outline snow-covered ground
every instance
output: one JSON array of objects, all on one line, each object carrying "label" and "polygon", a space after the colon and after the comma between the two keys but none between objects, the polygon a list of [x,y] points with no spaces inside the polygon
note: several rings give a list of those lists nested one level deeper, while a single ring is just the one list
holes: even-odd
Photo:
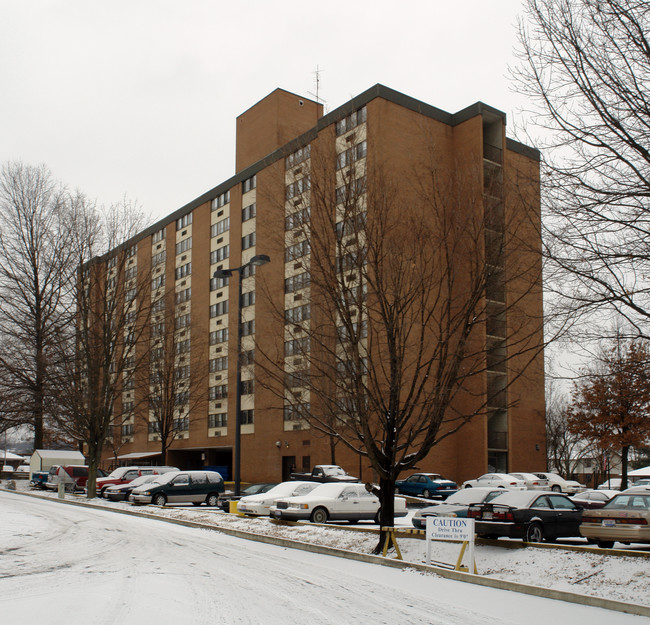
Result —
[{"label": "snow-covered ground", "polygon": [[[436,575],[379,566],[239,539],[219,533],[75,506],[69,506],[0,491],[0,623],[41,622],[50,625],[125,625],[151,623],[158,625],[239,623],[282,625],[298,621],[312,625],[382,624],[479,625],[540,625],[588,622],[592,625],[641,625],[647,618],[442,579]],[[333,529],[308,527],[284,528],[262,520],[247,520],[203,509],[161,510],[166,515],[212,518],[264,531],[297,530],[303,539],[306,535],[341,536]],[[370,539],[355,533],[359,545]]]}]

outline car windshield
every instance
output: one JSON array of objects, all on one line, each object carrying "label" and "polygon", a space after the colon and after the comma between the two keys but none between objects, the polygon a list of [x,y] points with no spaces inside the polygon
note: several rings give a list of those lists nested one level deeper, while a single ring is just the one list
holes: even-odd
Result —
[{"label": "car windshield", "polygon": [[337,466],[324,466],[323,469],[323,473],[327,476],[338,476],[345,475],[345,471],[339,467]]},{"label": "car windshield", "polygon": [[148,475],[144,475],[136,478],[129,483],[129,487],[136,487],[143,484],[150,482],[157,476],[150,474]]},{"label": "car windshield", "polygon": [[333,483],[325,484],[318,485],[312,490],[308,494],[311,496],[318,497],[335,498],[339,496],[343,488],[347,488],[348,485],[342,486],[344,485]]},{"label": "car windshield", "polygon": [[524,508],[529,506],[535,498],[539,497],[540,491],[506,491],[505,493],[495,498],[491,503],[509,506],[517,508]]},{"label": "car windshield", "polygon": [[170,471],[172,472],[167,472],[163,474],[154,476],[154,479],[149,483],[156,484],[165,484],[171,481],[179,473],[176,471]]},{"label": "car windshield", "polygon": [[108,477],[116,479],[117,478],[121,478],[128,469],[128,467],[118,467],[109,474]]},{"label": "car windshield", "polygon": [[609,502],[605,505],[603,509],[614,510],[630,509],[644,511],[650,510],[650,494],[621,494],[616,496]]}]

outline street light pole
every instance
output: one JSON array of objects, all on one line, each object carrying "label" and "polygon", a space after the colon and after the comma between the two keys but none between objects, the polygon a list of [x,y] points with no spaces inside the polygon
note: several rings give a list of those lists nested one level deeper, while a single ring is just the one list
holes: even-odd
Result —
[{"label": "street light pole", "polygon": [[238,273],[237,321],[237,335],[236,352],[237,356],[236,373],[235,427],[234,466],[235,495],[239,497],[241,489],[241,429],[242,421],[241,398],[241,352],[242,330],[241,314],[242,308],[242,272],[247,268],[253,266],[261,266],[271,261],[268,255],[255,255],[250,261],[237,268],[219,269],[214,272],[213,277],[216,279],[231,278],[234,271]]}]

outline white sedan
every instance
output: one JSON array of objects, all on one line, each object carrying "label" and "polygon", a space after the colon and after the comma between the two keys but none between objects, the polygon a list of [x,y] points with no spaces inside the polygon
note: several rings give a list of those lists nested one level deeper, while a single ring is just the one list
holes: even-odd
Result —
[{"label": "white sedan", "polygon": [[246,515],[265,516],[269,515],[271,506],[280,498],[306,494],[320,485],[318,482],[298,481],[289,481],[281,483],[264,493],[256,494],[243,497],[239,500],[237,508],[238,512]]},{"label": "white sedan", "polygon": [[531,473],[515,473],[517,472],[508,474],[515,478],[524,481],[528,490],[549,490],[550,487],[549,482],[546,478],[542,478],[535,474]]},{"label": "white sedan", "polygon": [[586,490],[587,487],[574,480],[567,480],[554,473],[535,473],[538,477],[548,479],[550,490],[557,492],[561,492],[571,494],[582,492]]},{"label": "white sedan", "polygon": [[502,488],[510,490],[527,490],[526,483],[523,479],[516,478],[509,474],[503,473],[489,473],[483,475],[476,479],[472,480],[468,480],[463,483],[462,488],[481,487],[489,487]]},{"label": "white sedan", "polygon": [[[379,507],[379,500],[377,496],[367,490],[363,484],[348,484],[329,483],[320,485],[308,494],[280,499],[271,508],[271,516],[278,519],[289,520],[309,520],[316,523],[324,523],[328,521],[346,520],[352,523],[362,520],[372,520],[378,523]],[[395,517],[402,517],[407,515],[406,500],[402,497],[394,497]]]}]

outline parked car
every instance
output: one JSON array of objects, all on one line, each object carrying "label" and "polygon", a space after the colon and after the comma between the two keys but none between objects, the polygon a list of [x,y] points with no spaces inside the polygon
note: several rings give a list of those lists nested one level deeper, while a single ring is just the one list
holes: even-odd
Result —
[{"label": "parked car", "polygon": [[129,482],[122,484],[115,484],[103,487],[103,497],[112,501],[128,501],[131,493],[133,489],[153,481],[160,474],[152,474],[144,475],[138,477]]},{"label": "parked car", "polygon": [[[60,483],[63,483],[66,492],[83,491],[87,484],[89,467],[86,465],[53,465],[48,472],[48,479],[45,485],[47,489],[53,490],[57,490]],[[97,475],[105,476],[105,472],[97,468]]]},{"label": "parked car", "polygon": [[307,494],[320,485],[318,482],[300,481],[291,480],[281,483],[264,493],[243,497],[239,500],[238,507],[238,512],[248,515],[261,516],[268,516],[270,512],[270,508],[278,499],[283,498]]},{"label": "parked car", "polygon": [[572,496],[572,500],[583,508],[586,509],[596,509],[601,508],[621,491],[614,490],[604,490],[587,490]]},{"label": "parked car", "polygon": [[621,483],[621,478],[611,478],[596,487],[599,490],[618,490],[620,493]]},{"label": "parked car", "polygon": [[[361,520],[371,520],[378,524],[380,503],[377,496],[365,488],[364,484],[342,484],[330,483],[321,485],[304,495],[278,499],[270,509],[270,515],[278,519],[295,521],[300,520],[309,520],[316,523],[325,523],[329,521],[347,521],[351,523],[355,523]],[[407,511],[405,498],[395,496],[395,517],[406,517]]]},{"label": "parked car", "polygon": [[191,470],[193,471],[170,471],[158,476],[148,483],[133,489],[130,496],[130,501],[137,504],[153,503],[154,505],[163,506],[167,503],[191,503],[195,505],[199,505],[204,502],[209,506],[213,507],[217,505],[219,496],[224,490],[224,480],[217,471]]},{"label": "parked car", "polygon": [[512,473],[508,473],[517,479],[522,480],[525,482],[527,490],[543,490],[545,491],[550,490],[549,482],[547,478],[542,478],[532,473]]},{"label": "parked car", "polygon": [[475,532],[481,537],[499,537],[522,538],[528,542],[552,541],[559,537],[580,536],[579,530],[582,514],[582,508],[565,495],[552,492],[524,491],[526,492],[508,492],[488,503],[470,506],[467,517],[475,519]]},{"label": "parked car", "polygon": [[585,537],[591,542],[596,542],[600,548],[611,548],[616,541],[626,544],[633,543],[650,543],[650,491],[647,487],[641,486],[628,489],[618,494],[599,510],[591,510],[584,514],[579,530],[581,535]]},{"label": "parked car", "polygon": [[468,480],[464,482],[462,486],[464,488],[481,487],[494,487],[512,490],[526,490],[526,486],[525,481],[515,478],[508,474],[502,473],[487,473],[474,480]]},{"label": "parked car", "polygon": [[578,493],[586,490],[587,487],[574,480],[567,480],[554,473],[540,473],[536,472],[535,475],[541,478],[546,478],[549,482],[550,488],[553,492],[574,493]]},{"label": "parked car", "polygon": [[252,495],[268,492],[272,488],[278,484],[276,483],[258,483],[256,484],[252,484],[241,490],[241,495],[237,496],[230,492],[226,492],[221,495],[219,499],[218,507],[228,513],[230,509],[230,501],[239,501],[242,497]]},{"label": "parked car", "polygon": [[298,472],[293,472],[290,476],[290,480],[307,481],[311,481],[323,483],[330,482],[346,482],[355,483],[359,482],[359,478],[348,475],[344,469],[337,465],[315,465],[310,473]]},{"label": "parked car", "polygon": [[101,479],[97,479],[96,490],[99,496],[103,497],[106,489],[112,485],[126,484],[138,477],[144,475],[152,475],[163,474],[172,471],[178,471],[179,469],[175,467],[163,466],[129,466],[125,467],[118,467],[107,476]]},{"label": "parked car", "polygon": [[438,497],[445,499],[449,496],[457,492],[458,488],[455,482],[446,479],[442,476],[434,473],[414,473],[404,480],[398,480],[395,484],[397,493],[425,498]]},{"label": "parked car", "polygon": [[438,516],[466,518],[468,510],[470,505],[488,502],[497,497],[504,494],[504,489],[491,487],[475,487],[463,489],[450,496],[442,503],[426,507],[416,511],[412,519],[412,523],[415,528],[422,529],[426,529],[426,518],[429,516]]}]

